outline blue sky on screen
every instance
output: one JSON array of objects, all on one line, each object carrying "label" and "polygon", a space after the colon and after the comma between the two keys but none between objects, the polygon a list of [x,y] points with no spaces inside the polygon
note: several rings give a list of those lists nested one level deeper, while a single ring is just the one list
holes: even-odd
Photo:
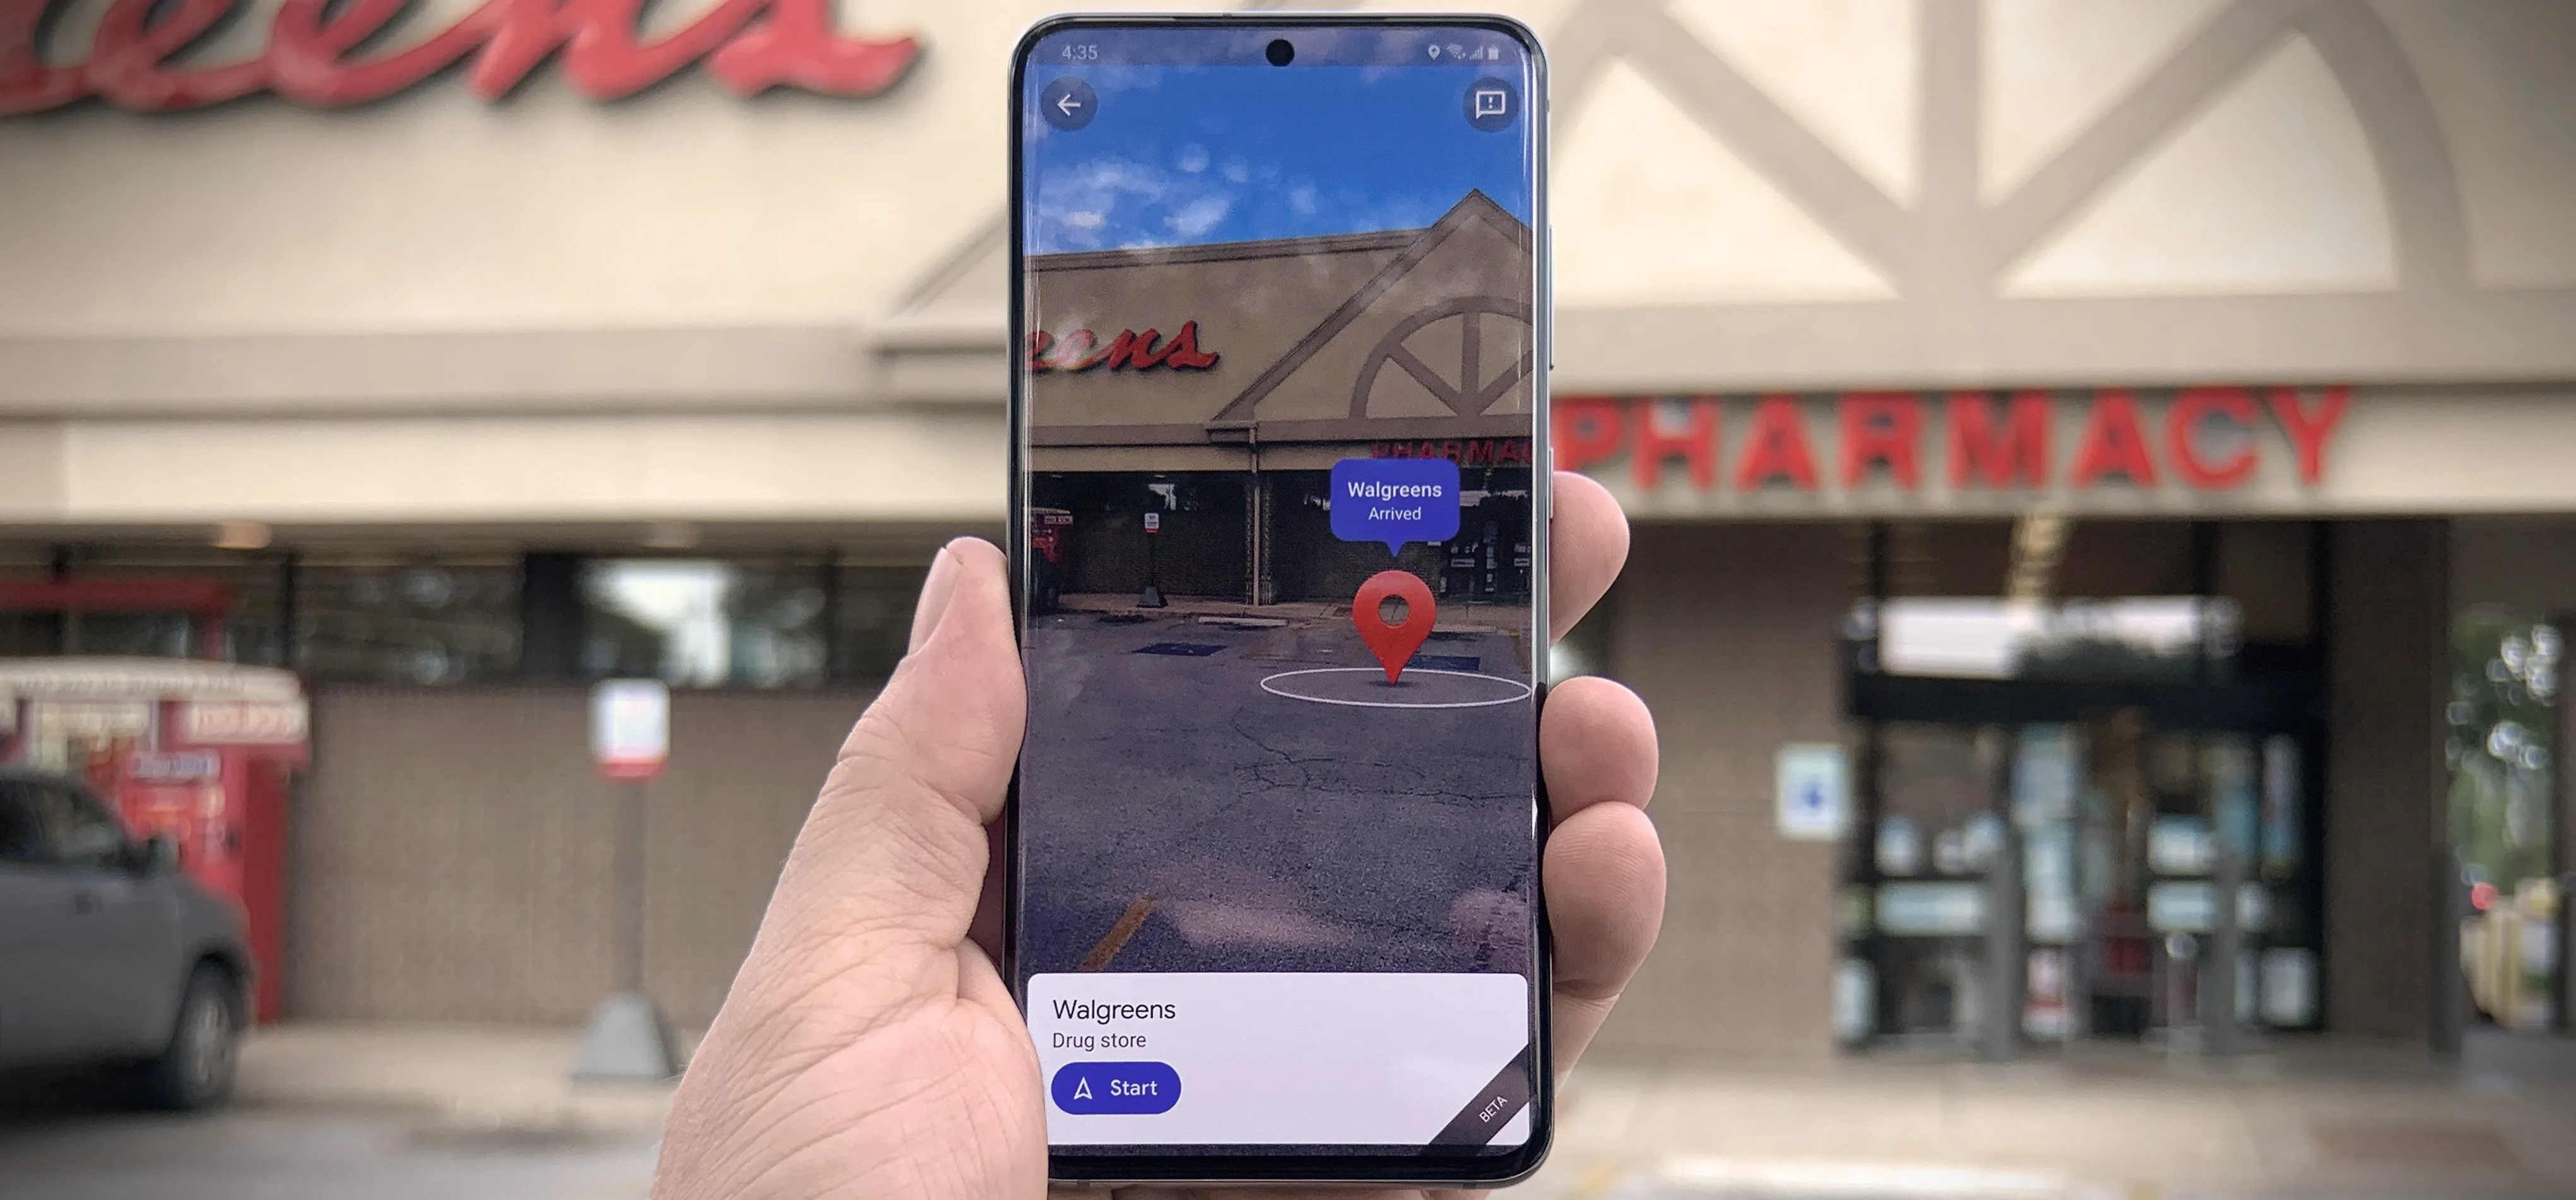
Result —
[{"label": "blue sky on screen", "polygon": [[[1167,246],[1417,228],[1430,224],[1472,190],[1479,190],[1526,223],[1531,218],[1524,130],[1480,131],[1466,120],[1464,94],[1490,68],[1368,67],[1166,66],[1030,72],[1024,104],[1028,251],[1036,253]],[[1046,85],[1067,74],[1083,77],[1098,93],[1098,116],[1078,132],[1056,131],[1034,115],[1035,97]]]}]

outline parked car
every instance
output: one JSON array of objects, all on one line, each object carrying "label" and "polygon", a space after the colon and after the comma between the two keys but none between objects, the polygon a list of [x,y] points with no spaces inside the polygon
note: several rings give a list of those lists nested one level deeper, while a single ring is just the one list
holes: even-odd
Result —
[{"label": "parked car", "polygon": [[61,776],[0,767],[0,1067],[110,1066],[127,1076],[139,1101],[159,1108],[192,1109],[219,1103],[233,1087],[239,1041],[247,1022],[253,967],[240,914],[232,904],[200,888],[179,869],[175,847],[166,839],[137,840],[85,784]]}]

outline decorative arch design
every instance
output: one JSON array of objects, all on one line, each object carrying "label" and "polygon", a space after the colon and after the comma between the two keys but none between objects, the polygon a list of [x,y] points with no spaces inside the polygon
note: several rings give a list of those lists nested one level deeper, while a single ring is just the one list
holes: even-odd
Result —
[{"label": "decorative arch design", "polygon": [[[2312,379],[2567,378],[2576,352],[2557,332],[2576,319],[2576,286],[2479,286],[2453,131],[2438,122],[2424,73],[2379,10],[2350,0],[2226,0],[2004,195],[1988,194],[1980,169],[1987,0],[1917,0],[1916,185],[1909,201],[1893,200],[1667,10],[1668,0],[1571,0],[1549,33],[1555,128],[1571,129],[1617,66],[1630,68],[1889,286],[1892,296],[1792,303],[1753,299],[1576,307],[1555,314],[1570,388],[1767,387],[1784,380],[1898,379],[1963,386],[2073,377],[2178,382],[2218,376]],[[2329,73],[2372,155],[2395,276],[2384,289],[2351,292],[2231,291],[2006,297],[2005,285],[2029,255],[2080,219],[2217,98],[2294,37],[2305,38]],[[995,221],[973,269],[999,293],[1005,225]],[[1238,424],[1292,363],[1283,360],[1210,426]],[[885,326],[899,332],[916,312],[942,331],[955,319],[928,320],[934,297],[917,294]],[[882,353],[903,353],[922,334],[894,333]],[[978,332],[979,344],[999,347],[999,332]]]},{"label": "decorative arch design", "polygon": [[[1372,349],[1356,378],[1348,415],[1354,420],[1366,419],[1368,401],[1383,371],[1392,365],[1406,373],[1457,416],[1481,416],[1511,388],[1529,376],[1534,367],[1535,337],[1519,338],[1520,351],[1499,373],[1487,374],[1481,319],[1489,314],[1504,317],[1524,329],[1532,328],[1532,314],[1527,304],[1502,296],[1470,296],[1456,298],[1417,312],[1390,330]],[[1423,330],[1451,321],[1461,322],[1460,362],[1454,378],[1425,361],[1405,344]]]},{"label": "decorative arch design", "polygon": [[2465,213],[2450,151],[2418,76],[2378,12],[2366,4],[2322,4],[2305,9],[2297,23],[2329,68],[2355,113],[2371,149],[2389,211],[2400,285],[2446,292],[2467,290],[2471,278]]},{"label": "decorative arch design", "polygon": [[2305,35],[2332,71],[2368,140],[2386,198],[2402,286],[2450,291],[2466,288],[2469,271],[2465,217],[2449,149],[2411,64],[2380,16],[2367,5],[2330,0],[2234,0],[2006,196],[1987,204],[1975,194],[1981,4],[1974,0],[1926,0],[1918,27],[1926,75],[1917,136],[1924,195],[1911,209],[1888,199],[1821,140],[1673,17],[1661,0],[1582,0],[1567,19],[1555,54],[1559,127],[1566,127],[1615,60],[1626,60],[1856,255],[1894,282],[1901,299],[1991,297],[2020,257],[2077,218],[2130,168],[2288,37]]}]

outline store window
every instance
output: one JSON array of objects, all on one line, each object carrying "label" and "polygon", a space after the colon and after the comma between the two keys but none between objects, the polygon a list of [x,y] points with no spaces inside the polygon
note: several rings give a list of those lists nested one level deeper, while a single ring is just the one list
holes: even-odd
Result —
[{"label": "store window", "polygon": [[207,627],[198,616],[185,612],[0,612],[0,656],[67,654],[161,657],[212,657],[263,665],[280,665],[286,652],[280,602],[284,589],[284,557],[276,553],[233,551],[197,546],[17,546],[0,548],[0,579],[205,582],[221,585],[231,602],[218,629],[223,645],[206,647]]},{"label": "store window", "polygon": [[2446,715],[2451,730],[2446,749],[2453,774],[2448,804],[2452,844],[2457,848],[2468,904],[2462,927],[2462,964],[2478,1018],[2506,1028],[2547,1029],[2554,1023],[2558,972],[2562,866],[2558,861],[2556,707],[2564,644],[2562,631],[2532,612],[2479,604],[2457,618],[2452,637],[2452,693]]},{"label": "store window", "polygon": [[297,667],[314,679],[424,685],[448,685],[505,680],[516,675],[521,650],[520,571],[517,556],[495,555],[489,558],[412,559],[347,557],[305,560],[296,574]]},{"label": "store window", "polygon": [[[59,653],[60,623],[53,614],[0,611],[0,658]],[[41,581],[52,577],[52,568],[46,547],[26,544],[0,544],[0,581]]]},{"label": "store window", "polygon": [[676,686],[703,687],[813,686],[825,678],[829,586],[824,565],[812,563],[676,559],[594,559],[585,564],[581,579],[584,608],[583,668],[588,675],[659,677]]},{"label": "store window", "polygon": [[837,567],[830,674],[835,682],[874,684],[888,677],[907,649],[913,614],[927,568],[918,564],[851,564]]},{"label": "store window", "polygon": [[888,677],[907,649],[912,614],[927,567],[911,563],[828,563],[811,559],[648,559],[590,559],[582,569],[584,672],[593,677],[624,675],[659,677],[677,686],[773,688],[839,683],[874,684]]},{"label": "store window", "polygon": [[[787,687],[881,683],[903,656],[926,565],[919,561],[834,562],[830,554],[674,558],[529,555],[513,547],[434,555],[359,550],[242,552],[183,545],[82,547],[0,542],[0,580],[102,579],[215,582],[231,597],[213,656],[238,662],[289,666],[318,681],[433,686],[641,675],[697,687]],[[207,657],[205,623],[187,612],[0,612],[0,657],[94,654]],[[561,631],[561,665],[548,668],[530,658],[530,624]],[[549,559],[562,585],[531,594],[529,563]]]}]

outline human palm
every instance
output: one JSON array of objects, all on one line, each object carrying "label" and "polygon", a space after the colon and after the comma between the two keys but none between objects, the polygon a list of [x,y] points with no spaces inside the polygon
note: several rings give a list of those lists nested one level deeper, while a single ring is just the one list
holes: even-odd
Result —
[{"label": "human palm", "polygon": [[[1026,704],[1001,552],[968,538],[943,549],[923,588],[908,656],[850,735],[790,855],[752,950],[674,1099],[654,1190],[657,1200],[807,1200],[851,1196],[970,1200],[1041,1196],[1047,1188],[1043,1084],[1026,1027],[996,967],[1000,866],[993,831],[1020,742]],[[1541,750],[1553,820],[1542,869],[1554,944],[1553,1050],[1560,1075],[1591,1038],[1655,937],[1663,903],[1664,859],[1644,810],[1658,762],[1652,724],[1641,702],[1615,683],[1583,678],[1552,688],[1542,717]],[[1586,479],[1558,474],[1551,532],[1554,634],[1561,634],[1602,596],[1624,560],[1628,531],[1614,501]],[[1421,1191],[1315,1188],[1335,1200],[1432,1195]],[[1136,1187],[1120,1197],[1197,1196],[1206,1189]]]}]

